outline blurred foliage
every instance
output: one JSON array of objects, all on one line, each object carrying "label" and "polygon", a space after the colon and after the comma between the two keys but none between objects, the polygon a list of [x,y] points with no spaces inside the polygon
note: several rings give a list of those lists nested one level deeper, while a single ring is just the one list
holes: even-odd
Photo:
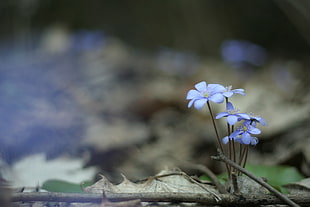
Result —
[{"label": "blurred foliage", "polygon": [[84,192],[83,189],[84,188],[93,184],[93,182],[89,181],[82,182],[81,184],[78,184],[65,181],[61,180],[51,179],[53,180],[49,180],[45,181],[41,187],[41,188],[50,192],[55,192],[74,193],[80,193]]},{"label": "blurred foliage", "polygon": [[[282,187],[283,185],[292,183],[297,182],[303,179],[304,177],[298,172],[296,168],[288,166],[277,166],[259,165],[247,164],[246,169],[247,170],[253,174],[258,177],[262,177],[266,178],[268,183],[278,190],[284,193],[287,193],[286,188]],[[223,173],[217,176],[220,181],[220,182],[224,184],[227,180],[227,173]],[[210,180],[209,176],[204,175],[200,177],[200,179],[205,180]]]},{"label": "blurred foliage", "polygon": [[250,172],[251,172],[257,176],[267,178],[267,182],[274,187],[282,192],[286,192],[285,188],[282,187],[283,185],[291,183],[300,181],[304,178],[298,171],[295,167],[285,166],[277,166],[259,165],[247,164],[246,169]]},{"label": "blurred foliage", "polygon": [[267,178],[269,184],[276,186],[278,185],[278,186],[299,181],[304,178],[296,169],[297,168],[286,166],[278,166],[258,165],[248,164],[245,169],[259,177],[263,177]]}]

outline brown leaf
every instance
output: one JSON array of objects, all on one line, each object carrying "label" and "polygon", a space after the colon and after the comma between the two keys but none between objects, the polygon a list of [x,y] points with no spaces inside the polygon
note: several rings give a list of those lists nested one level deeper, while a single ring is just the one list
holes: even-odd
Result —
[{"label": "brown leaf", "polygon": [[310,193],[310,178],[305,178],[307,179],[304,179],[298,182],[285,185],[284,186],[289,192],[291,194],[305,194],[309,195]]},{"label": "brown leaf", "polygon": [[113,193],[163,193],[168,192],[191,193],[205,193],[215,195],[215,199],[219,199],[217,192],[214,187],[209,185],[200,183],[189,176],[185,173],[181,171],[171,170],[164,170],[156,175],[138,183],[135,183],[128,180],[124,175],[122,183],[115,185],[111,183],[108,179],[103,176],[100,180],[91,186],[85,188],[84,191],[91,193],[100,193],[104,192]]}]

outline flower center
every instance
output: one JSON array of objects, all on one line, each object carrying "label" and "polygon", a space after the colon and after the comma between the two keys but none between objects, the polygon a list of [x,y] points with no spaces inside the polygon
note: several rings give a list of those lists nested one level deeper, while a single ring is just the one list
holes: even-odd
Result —
[{"label": "flower center", "polygon": [[245,126],[243,126],[243,131],[247,131],[248,128]]},{"label": "flower center", "polygon": [[209,93],[203,93],[203,96],[207,98],[209,97]]}]

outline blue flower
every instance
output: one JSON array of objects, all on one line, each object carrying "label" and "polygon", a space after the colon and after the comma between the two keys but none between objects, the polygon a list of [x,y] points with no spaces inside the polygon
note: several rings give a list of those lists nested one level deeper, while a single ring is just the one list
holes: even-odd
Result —
[{"label": "blue flower", "polygon": [[226,112],[221,112],[217,114],[216,119],[219,119],[223,117],[227,117],[227,123],[231,125],[235,125],[238,121],[246,119],[246,120],[250,119],[250,116],[248,114],[244,113],[239,113],[238,114],[239,110],[234,108],[231,102],[227,102],[226,107]]},{"label": "blue flower", "polygon": [[217,103],[222,103],[224,100],[224,95],[222,94],[226,89],[225,87],[219,84],[208,84],[204,81],[203,81],[196,84],[195,87],[198,90],[190,90],[188,91],[186,99],[191,101],[187,104],[189,109],[194,103],[194,107],[199,110],[202,109],[205,104],[209,101],[211,101]]},{"label": "blue flower", "polygon": [[223,95],[227,98],[228,98],[235,94],[240,94],[244,96],[245,96],[245,94],[244,89],[236,89],[232,90],[232,86],[229,86],[225,87],[226,89],[223,93]]},{"label": "blue flower", "polygon": [[224,144],[228,143],[228,140],[231,139],[242,144],[246,144],[247,145],[252,144],[250,145],[255,145],[258,143],[258,139],[256,137],[252,137],[251,134],[260,134],[261,132],[259,129],[252,125],[251,126],[251,121],[247,120],[245,120],[243,125],[239,127],[236,131],[232,132],[229,136],[223,138],[222,140]]},{"label": "blue flower", "polygon": [[250,145],[248,144],[255,145],[258,143],[258,139],[255,137],[250,136],[252,135],[246,134],[241,134],[243,135],[239,135],[233,139],[235,140],[235,141],[240,143],[241,144]]},{"label": "blue flower", "polygon": [[255,127],[257,123],[259,123],[263,126],[266,126],[267,124],[265,120],[265,119],[262,118],[258,116],[250,116],[249,122],[250,120],[251,122],[250,121],[251,125]]},{"label": "blue flower", "polygon": [[234,66],[239,68],[246,64],[247,64],[255,66],[263,66],[266,62],[267,58],[267,54],[266,50],[262,47],[251,42],[243,40],[228,40],[223,43],[221,47],[222,59],[223,57],[224,61]]}]

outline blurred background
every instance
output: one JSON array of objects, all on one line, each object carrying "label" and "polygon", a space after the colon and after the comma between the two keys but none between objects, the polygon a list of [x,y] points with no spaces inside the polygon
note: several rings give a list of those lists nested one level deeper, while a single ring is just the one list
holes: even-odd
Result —
[{"label": "blurred background", "polygon": [[[34,186],[54,177],[74,182],[92,179],[99,173],[106,175],[113,181],[119,181],[121,172],[131,179],[139,179],[156,173],[165,167],[178,167],[187,170],[179,161],[188,161],[206,165],[217,173],[223,172],[222,166],[209,158],[216,153],[215,137],[210,118],[206,110],[187,109],[186,93],[202,80],[246,90],[247,96],[237,96],[232,99],[235,106],[244,112],[251,112],[266,119],[268,126],[262,128],[262,134],[258,136],[260,143],[250,149],[249,162],[275,165],[282,164],[295,166],[305,177],[310,174],[309,87],[310,3],[305,0],[297,1],[289,0],[217,1],[207,0],[135,1],[23,0],[13,0],[0,2],[0,164],[2,177],[17,186]],[[225,109],[224,105],[214,106],[215,113]],[[223,123],[221,136],[226,137]]]}]

